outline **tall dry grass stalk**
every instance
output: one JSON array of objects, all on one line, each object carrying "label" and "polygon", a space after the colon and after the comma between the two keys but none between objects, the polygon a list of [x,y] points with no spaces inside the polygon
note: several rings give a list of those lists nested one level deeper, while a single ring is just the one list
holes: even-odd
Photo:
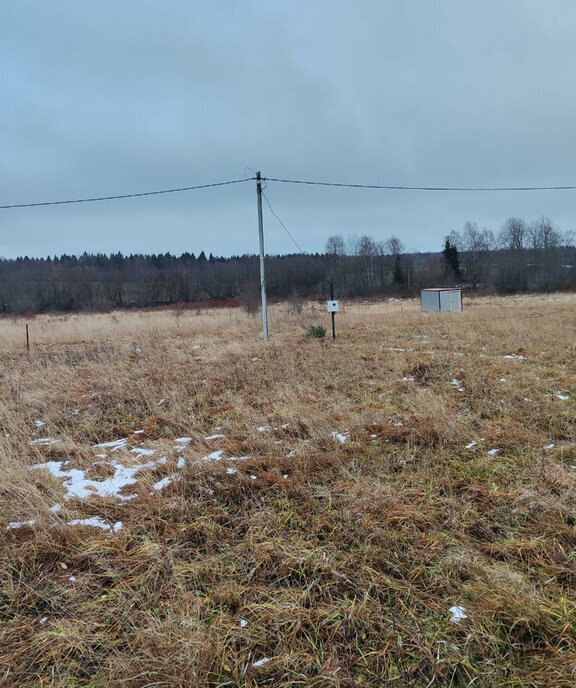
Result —
[{"label": "tall dry grass stalk", "polygon": [[[271,342],[261,342],[259,319],[237,311],[137,312],[30,319],[31,352],[25,352],[25,320],[0,320],[0,537],[2,541],[0,608],[0,685],[21,687],[262,686],[329,688],[355,686],[546,686],[564,688],[574,684],[576,665],[575,603],[576,481],[575,398],[576,296],[478,299],[459,314],[422,314],[414,301],[347,305],[337,317],[337,341],[306,339],[308,325],[330,322],[321,305],[311,304],[301,312],[279,304],[270,310]],[[119,495],[66,499],[65,479],[29,467],[50,461],[102,484],[118,467],[143,466]],[[69,523],[97,516],[110,530]],[[450,607],[461,607],[466,617],[454,622]],[[93,447],[124,438],[123,447]]]}]

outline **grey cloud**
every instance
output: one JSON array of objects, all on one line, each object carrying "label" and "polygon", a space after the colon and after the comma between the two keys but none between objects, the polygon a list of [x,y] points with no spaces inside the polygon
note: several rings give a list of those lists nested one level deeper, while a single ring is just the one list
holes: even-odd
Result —
[{"label": "grey cloud", "polygon": [[[0,202],[7,203],[142,191],[242,177],[247,164],[270,176],[415,185],[548,185],[576,183],[573,167],[576,65],[572,38],[576,7],[566,0],[547,6],[531,0],[479,3],[378,0],[351,3],[341,0],[201,3],[178,0],[161,5],[153,0],[108,0],[91,4],[60,0],[28,0],[0,7],[0,51],[4,107],[0,114]],[[254,185],[90,206],[2,211],[0,256],[95,251],[212,251],[221,255],[256,251]],[[574,195],[557,193],[472,195],[365,192],[270,185],[266,194],[305,250],[321,250],[329,233],[367,233],[381,239],[396,233],[410,249],[438,249],[444,235],[470,219],[494,229],[510,214],[533,217],[546,213],[568,229],[574,221]],[[269,252],[294,251],[294,247],[272,216],[265,216]]]}]

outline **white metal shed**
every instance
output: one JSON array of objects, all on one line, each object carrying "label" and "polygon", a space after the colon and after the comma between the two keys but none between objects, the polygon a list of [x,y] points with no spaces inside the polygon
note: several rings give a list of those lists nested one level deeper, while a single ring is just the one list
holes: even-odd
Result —
[{"label": "white metal shed", "polygon": [[457,288],[428,288],[421,290],[421,307],[422,311],[462,311],[462,306],[461,289]]}]

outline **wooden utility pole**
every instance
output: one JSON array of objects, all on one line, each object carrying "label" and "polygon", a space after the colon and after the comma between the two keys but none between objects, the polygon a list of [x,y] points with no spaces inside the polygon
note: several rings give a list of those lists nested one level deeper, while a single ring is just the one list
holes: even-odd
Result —
[{"label": "wooden utility pole", "polygon": [[261,174],[259,170],[256,174],[257,190],[258,221],[259,225],[260,269],[261,293],[261,300],[263,327],[263,333],[264,341],[268,341],[268,326],[267,301],[265,275],[264,246],[263,221],[262,210],[262,199]]}]

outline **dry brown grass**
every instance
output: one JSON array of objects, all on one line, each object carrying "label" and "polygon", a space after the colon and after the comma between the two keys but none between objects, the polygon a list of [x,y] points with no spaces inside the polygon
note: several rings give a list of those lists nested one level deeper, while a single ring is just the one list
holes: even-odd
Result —
[{"label": "dry brown grass", "polygon": [[[25,353],[24,320],[0,321],[0,536],[2,543],[0,610],[0,685],[21,687],[260,686],[332,688],[353,686],[566,687],[574,685],[576,666],[576,461],[575,410],[576,296],[483,299],[469,303],[462,314],[421,314],[415,302],[348,305],[337,317],[337,341],[306,339],[306,326],[329,321],[322,306],[312,305],[300,314],[282,304],[271,309],[271,342],[261,342],[259,319],[234,310],[138,313],[36,318],[30,322],[32,351]],[[57,514],[49,509],[65,495],[62,480],[28,466],[45,461],[66,461],[98,482],[111,476],[116,460],[127,466],[147,462],[127,448],[153,449],[167,461],[141,470],[122,494],[138,494],[130,501],[98,496],[67,500]],[[124,526],[115,533],[67,522],[93,516]],[[199,461],[218,448],[245,461]],[[130,445],[115,452],[92,445],[125,437]],[[449,607],[463,605],[469,618],[453,624]],[[170,474],[181,477],[160,491],[151,486]],[[183,453],[173,449],[176,437],[192,438]],[[33,521],[34,525],[5,529],[9,522]],[[39,437],[56,438],[55,444],[30,444]],[[343,444],[332,433],[347,435]]]}]

